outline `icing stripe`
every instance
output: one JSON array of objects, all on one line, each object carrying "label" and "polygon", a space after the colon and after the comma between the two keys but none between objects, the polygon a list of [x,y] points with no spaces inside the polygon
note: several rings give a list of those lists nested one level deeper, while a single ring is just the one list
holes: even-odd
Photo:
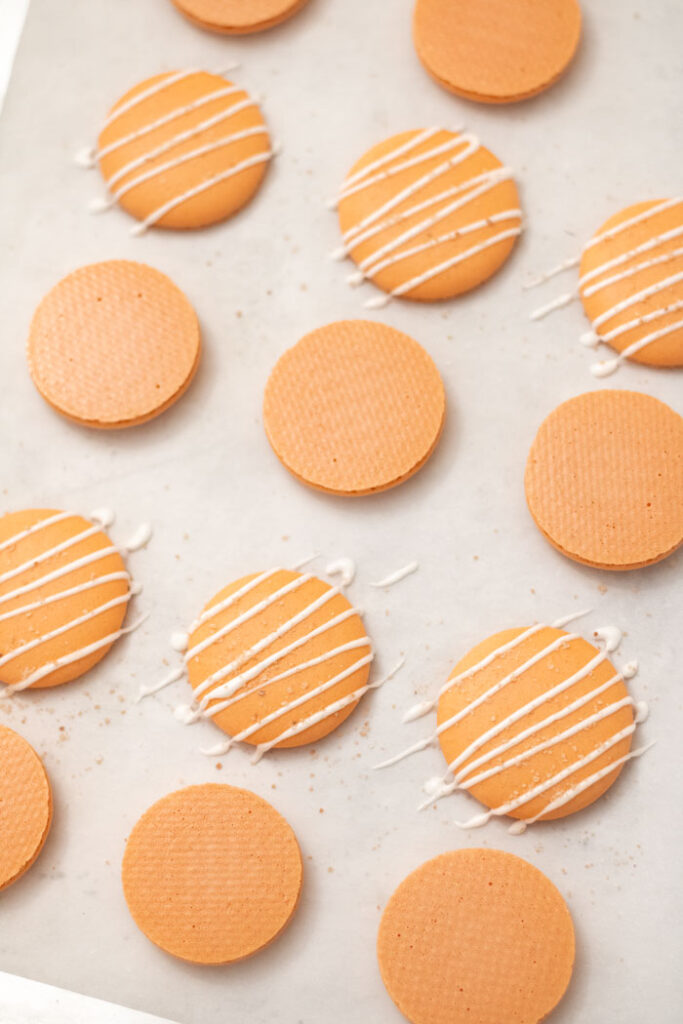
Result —
[{"label": "icing stripe", "polygon": [[41,587],[46,584],[72,573],[76,570],[108,556],[121,553],[119,547],[111,546],[99,549],[88,555],[73,561],[24,585],[4,594],[0,594],[0,605]]},{"label": "icing stripe", "polygon": [[373,309],[382,308],[390,302],[391,297],[399,297],[450,269],[456,265],[474,256],[490,247],[503,241],[520,235],[522,230],[521,226],[506,230],[452,258],[425,272],[416,276],[393,290],[387,295],[378,296],[367,301],[364,306]]},{"label": "icing stripe", "polygon": [[622,265],[641,253],[649,251],[668,241],[675,239],[683,234],[683,226],[671,229],[644,242],[628,251],[603,263],[580,277],[579,284],[583,286],[595,278],[615,267]]},{"label": "icing stripe", "polygon": [[228,597],[204,610],[190,627],[189,632],[192,633],[196,628],[212,618],[227,608],[231,607],[244,596],[275,575],[283,570],[280,568],[275,568],[259,574]]},{"label": "icing stripe", "polygon": [[122,636],[134,631],[145,622],[149,615],[144,615],[128,627],[124,627],[105,637],[75,651],[61,657],[37,670],[20,682],[6,688],[6,692],[12,693],[28,688],[37,682],[61,668],[74,663],[103,648],[112,644]]},{"label": "icing stripe", "polygon": [[274,154],[271,148],[264,152],[250,157],[240,162],[227,170],[220,173],[168,201],[131,229],[131,233],[136,236],[144,233],[148,227],[152,226],[168,213],[184,203],[231,177],[259,164],[269,161]]},{"label": "icing stripe", "polygon": [[668,306],[643,315],[600,335],[593,335],[595,342],[608,342],[635,328],[651,322],[654,320],[670,314],[683,308],[683,299]]},{"label": "icing stripe", "polygon": [[186,651],[185,658],[186,663],[193,659],[209,647],[223,638],[235,629],[259,614],[288,594],[298,589],[314,577],[310,574],[302,574],[275,591],[266,598],[248,608],[245,612],[231,620],[217,631]]},{"label": "icing stripe", "polygon": [[111,143],[96,152],[96,160],[101,161],[104,157],[121,148],[188,114],[210,103],[220,99],[243,91],[239,86],[230,85],[199,97],[190,103],[176,108],[172,111]]},{"label": "icing stripe", "polygon": [[56,523],[63,521],[72,517],[70,513],[60,512],[39,521],[30,527],[14,535],[0,543],[0,552],[17,544],[26,538]]},{"label": "icing stripe", "polygon": [[[370,646],[370,639],[366,636],[346,643],[313,659],[299,664],[266,680],[259,685],[259,691],[263,691],[275,683],[330,660],[344,652]],[[212,717],[231,706],[255,694],[251,688],[222,701],[217,701],[206,706],[202,713],[202,717]]]},{"label": "icing stripe", "polygon": [[116,106],[107,117],[103,127],[107,127],[121,116],[148,99],[178,82],[197,73],[197,69],[193,69],[169,73],[159,81],[153,85],[142,91],[130,99]]},{"label": "icing stripe", "polygon": [[130,577],[128,572],[124,570],[106,575],[83,583],[71,588],[63,590],[39,600],[19,607],[0,615],[0,622],[35,610],[77,594],[106,584],[118,580],[126,580],[130,583]]},{"label": "icing stripe", "polygon": [[[588,754],[555,774],[548,779],[507,802],[482,814],[475,817],[464,823],[458,823],[461,827],[466,829],[478,827],[487,823],[491,818],[505,815],[532,801],[597,759],[633,733],[636,728],[635,722],[630,725],[596,747]],[[535,819],[529,819],[529,823],[550,812],[552,807],[549,803]],[[566,793],[560,798],[564,802],[573,799],[573,795],[565,800]],[[613,762],[608,767],[610,771],[615,769],[617,763]]]},{"label": "icing stripe", "polygon": [[34,568],[53,557],[74,546],[84,540],[101,532],[101,528],[98,524],[75,535],[35,557],[0,575],[0,585]]},{"label": "icing stripe", "polygon": [[646,335],[625,348],[612,359],[591,364],[591,372],[598,377],[608,376],[616,370],[623,360],[635,354],[655,341],[666,336],[676,330],[683,327],[683,320],[679,320]]},{"label": "icing stripe", "polygon": [[[107,184],[110,189],[128,174],[159,156],[200,135],[205,131],[230,119],[243,110],[257,105],[253,100],[247,98],[241,101],[203,121],[194,127],[179,133],[150,150],[131,160],[108,179]],[[165,165],[165,170],[190,158],[189,154],[181,156]],[[153,168],[153,173],[160,173],[162,168]],[[259,130],[266,132],[265,127],[261,126]],[[124,189],[132,187],[127,184]],[[153,176],[151,171],[148,176]]]},{"label": "icing stripe", "polygon": [[627,278],[635,275],[651,268],[676,259],[683,255],[683,247],[660,255],[649,260],[626,269],[616,274],[599,281],[592,285],[584,291],[584,295],[588,297],[602,289]]},{"label": "icing stripe", "polygon": [[[133,189],[157,176],[185,163],[189,162],[217,149],[229,146],[240,140],[257,135],[268,135],[266,126],[258,126],[234,133],[216,141],[197,148],[155,167],[131,180],[112,192],[112,197],[108,205],[112,205]],[[113,177],[109,182],[109,187],[113,182]]]},{"label": "icing stripe", "polygon": [[603,241],[611,239],[626,230],[635,225],[648,220],[660,213],[677,205],[683,203],[683,199],[678,197],[661,201],[654,206],[624,221],[593,238],[584,246],[584,251]]},{"label": "icing stripe", "polygon": [[127,593],[111,600],[45,634],[34,639],[12,650],[0,657],[0,667],[51,640],[75,628],[113,608],[122,604],[128,603],[132,595],[129,590]]},{"label": "icing stripe", "polygon": [[[346,177],[342,189],[357,182],[390,163],[399,156],[411,151],[438,133],[441,129],[437,127],[432,127],[422,131],[406,142],[393,149],[382,157],[372,162],[353,174]],[[333,204],[336,205],[337,199]]]},{"label": "icing stripe", "polygon": [[621,302],[616,304],[599,316],[593,322],[593,326],[596,330],[619,313],[635,304],[641,300],[649,297],[683,280],[683,270],[649,286],[628,297]]}]

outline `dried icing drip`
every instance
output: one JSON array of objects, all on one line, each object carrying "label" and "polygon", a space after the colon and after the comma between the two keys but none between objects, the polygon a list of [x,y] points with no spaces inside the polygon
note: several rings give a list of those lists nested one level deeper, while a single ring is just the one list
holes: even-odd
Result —
[{"label": "dried icing drip", "polygon": [[[514,208],[466,223],[442,234],[435,234],[433,229],[460,209],[513,177],[512,170],[504,167],[478,174],[435,195],[425,195],[430,185],[482,148],[477,137],[468,133],[458,135],[417,154],[412,152],[444,129],[433,127],[420,132],[346,179],[337,199],[328,204],[333,208],[347,198],[378,183],[387,181],[404,171],[442,156],[444,160],[422,175],[413,183],[401,189],[343,234],[343,245],[331,254],[333,259],[342,259],[352,254],[358,246],[413,217],[428,212],[390,241],[378,243],[376,248],[358,264],[358,268],[349,278],[349,283],[356,286],[367,280],[374,281],[380,272],[415,255],[505,222],[521,220],[521,210]],[[423,273],[413,276],[409,274],[389,293],[369,299],[365,304],[366,308],[383,308],[394,297],[406,296],[416,288],[495,245],[520,234],[522,229],[518,223],[444,261],[437,261]],[[413,198],[419,200],[407,207],[402,204]]]},{"label": "dried icing drip", "polygon": [[[176,154],[148,169],[143,169],[148,163],[174,151],[218,126],[228,122],[243,110],[258,107],[258,100],[245,97],[189,128],[179,131],[170,138],[149,148],[127,162],[107,180],[108,196],[104,199],[94,199],[89,204],[90,212],[103,212],[115,206],[126,194],[154,178],[162,176],[180,166],[253,136],[268,136],[267,127],[260,125],[228,133],[209,142]],[[219,100],[245,93],[241,86],[227,85],[179,106],[100,149],[83,149],[75,156],[79,166],[94,167],[106,156],[128,145],[137,143],[157,130]],[[131,229],[131,234],[139,236],[169,213],[184,203],[252,167],[269,161],[276,153],[276,147],[269,147],[264,152],[253,155],[181,192],[161,205]],[[175,83],[199,73],[193,69],[168,74],[159,81],[115,108],[105,122],[105,128],[145,100],[167,89]]]},{"label": "dried icing drip", "polygon": [[419,562],[412,562],[392,573],[378,582],[371,583],[370,585],[376,588],[384,588],[389,587],[399,582],[419,569]]},{"label": "dried icing drip", "polygon": [[326,571],[327,575],[340,577],[340,584],[342,587],[349,586],[354,580],[356,573],[356,567],[354,562],[349,558],[341,558],[327,565]]},{"label": "dried icing drip", "polygon": [[[601,344],[607,344],[654,321],[655,328],[631,343],[610,359],[595,362],[590,366],[591,373],[599,379],[613,374],[623,362],[655,342],[683,328],[683,319],[678,319],[658,328],[655,321],[683,309],[683,300],[667,304],[611,328],[603,330],[614,318],[638,303],[649,299],[683,280],[683,272],[666,273],[666,264],[683,258],[683,246],[651,256],[630,266],[623,266],[641,255],[647,254],[683,235],[683,223],[659,234],[604,262],[581,277],[577,288],[560,296],[531,313],[531,320],[539,320],[555,310],[570,304],[582,294],[587,298],[605,288],[659,266],[665,267],[664,275],[659,281],[635,291],[626,298],[610,307],[593,321],[593,329],[581,335],[580,342],[587,347],[596,348]],[[683,199],[676,198],[662,201],[593,238],[584,248],[584,252],[600,242],[614,238],[624,231],[651,218],[656,215],[680,205],[683,214]],[[565,270],[579,264],[581,257],[570,259],[530,282],[525,287],[533,287],[543,283]]]},{"label": "dried icing drip", "polygon": [[152,537],[153,533],[152,527],[150,523],[142,523],[123,547],[130,553],[132,553],[146,547]]},{"label": "dried icing drip", "polygon": [[182,653],[186,651],[189,643],[189,633],[182,631],[177,631],[172,634],[170,640],[171,647],[176,651]]},{"label": "dried icing drip", "polygon": [[[30,617],[36,611],[119,580],[127,582],[127,592],[109,600],[82,614],[3,653],[0,659],[0,667],[79,627],[118,606],[125,605],[142,591],[142,587],[132,580],[127,570],[115,571],[69,587],[68,580],[75,572],[113,554],[125,555],[132,549],[109,544],[103,548],[66,562],[56,569],[43,573],[25,584],[21,584],[0,595],[0,622],[24,615]],[[4,693],[9,694],[29,688],[59,669],[74,663],[112,644],[120,637],[137,629],[149,617],[144,615],[128,627],[122,628],[94,642],[40,665],[18,682],[6,687]],[[100,509],[91,514],[94,525],[45,550],[38,555],[0,574],[0,584],[13,580],[19,581],[22,576],[99,533],[114,521],[114,513],[107,509]],[[30,527],[12,536],[0,544],[0,551],[9,549],[26,538],[42,531],[50,526],[72,518],[70,513],[60,512],[42,519]],[[68,585],[58,591],[3,612],[2,605],[37,590],[62,578]]]},{"label": "dried icing drip", "polygon": [[[621,640],[621,632],[614,627],[602,627],[593,634],[605,644],[605,649],[587,660],[582,667],[499,720],[492,714],[492,725],[478,736],[448,764],[447,772],[439,779],[431,778],[424,787],[429,798],[420,805],[420,810],[457,791],[468,791],[479,784],[528,760],[587,730],[625,708],[633,708],[633,721],[575,761],[565,766],[551,777],[531,786],[499,806],[478,814],[460,825],[464,828],[480,827],[495,817],[510,814],[556,787],[627,739],[647,716],[647,705],[626,696],[598,708],[579,721],[519,752],[513,753],[522,743],[591,704],[630,674],[635,674],[636,666],[628,666],[589,691],[578,696],[557,710],[530,724],[476,756],[479,751],[519,722],[523,722],[558,696],[568,693],[605,661],[608,653],[616,650]],[[434,732],[376,767],[387,767],[412,754],[437,744],[439,737],[520,678],[541,661],[552,658],[553,653],[580,639],[579,633],[567,633],[548,644],[498,681],[437,727]],[[565,788],[536,814],[513,824],[510,829],[511,834],[520,834],[529,825],[567,804],[584,791],[617,770],[620,766],[650,749],[648,744],[612,761],[575,785]],[[523,631],[510,641],[502,644],[464,672],[450,678],[441,689],[439,696],[480,671],[546,627],[537,625]],[[438,699],[430,703],[422,701],[403,718],[410,722],[437,705]],[[560,620],[555,629],[567,623]]]},{"label": "dried icing drip", "polygon": [[[175,717],[184,724],[192,724],[203,718],[208,719],[254,694],[254,689],[242,689],[249,683],[290,654],[359,613],[355,608],[347,608],[258,660],[246,670],[243,666],[262,654],[341,593],[340,586],[330,588],[230,662],[222,666],[195,688],[195,699],[191,705],[180,705],[174,710]],[[157,692],[185,676],[185,666],[205,650],[244,624],[273,606],[314,578],[310,573],[303,573],[235,616],[206,638],[188,647],[193,633],[201,625],[234,606],[244,597],[283,570],[276,568],[257,575],[224,599],[208,607],[190,627],[189,633],[178,637],[178,647],[182,643],[185,650],[184,665],[170,673],[154,686],[141,689],[138,700]],[[204,752],[209,754],[226,753],[236,743],[243,742],[266,726],[294,711],[337,686],[374,660],[368,636],[346,642],[267,678],[258,686],[259,694],[279,682],[326,663],[347,652],[358,651],[358,656],[351,665],[252,723],[246,729]],[[255,747],[254,762],[274,746],[301,733],[358,701],[368,690],[377,688],[393,676],[402,665],[403,661],[379,682],[366,685],[294,723],[271,740]]]}]

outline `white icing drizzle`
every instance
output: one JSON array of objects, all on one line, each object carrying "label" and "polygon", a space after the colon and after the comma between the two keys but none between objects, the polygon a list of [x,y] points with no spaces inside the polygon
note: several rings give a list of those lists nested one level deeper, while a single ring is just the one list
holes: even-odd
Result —
[{"label": "white icing drizzle", "polygon": [[[580,277],[578,288],[559,296],[554,300],[532,312],[531,319],[537,320],[575,300],[582,293],[586,298],[603,289],[656,267],[683,258],[683,247],[675,248],[630,266],[623,267],[641,254],[648,253],[683,235],[683,224],[653,236],[624,252],[605,261]],[[683,272],[665,278],[640,290],[608,308],[594,320],[592,330],[581,335],[580,341],[583,345],[596,348],[601,343],[608,343],[648,323],[683,307],[683,301],[677,301],[634,318],[612,329],[601,333],[600,328],[632,305],[652,297],[683,279]],[[660,339],[683,327],[682,319],[650,332],[633,342],[612,358],[595,362],[590,366],[591,373],[599,379],[613,374],[623,362]],[[625,230],[648,220],[656,215],[683,203],[681,197],[662,201],[591,239],[584,248],[583,253],[598,243],[614,238]],[[542,283],[563,270],[579,264],[581,257],[566,261],[546,274],[539,276],[526,287],[531,287]]]},{"label": "white icing drizzle", "polygon": [[[142,590],[141,586],[133,582],[127,570],[119,570],[63,589],[0,614],[0,622],[23,615],[30,616],[36,611],[53,604],[119,580],[127,582],[126,593],[111,599],[45,633],[3,653],[0,659],[0,667],[120,605],[126,604]],[[99,533],[114,521],[114,515],[108,508],[92,512],[90,519],[95,520],[95,525],[84,530],[0,575],[0,584],[14,579],[70,549],[86,539]],[[129,547],[122,549],[110,544],[80,558],[73,559],[57,569],[43,574],[30,582],[0,595],[0,605],[38,589],[58,579],[72,575],[75,571],[113,554],[120,554],[137,548]],[[95,651],[114,642],[118,637],[135,629],[144,621],[145,616],[133,625],[54,661],[40,666],[19,682],[6,688],[7,693],[24,690],[61,667],[77,661]],[[60,512],[47,517],[11,537],[0,546],[0,551],[10,548],[47,527],[72,518],[72,514]],[[150,528],[145,526],[135,535],[139,536]]]},{"label": "white icing drizzle", "polygon": [[176,651],[182,653],[186,651],[189,643],[189,633],[182,631],[177,631],[171,634],[170,643],[171,647]]},{"label": "white icing drizzle", "polygon": [[379,581],[369,584],[376,588],[388,588],[399,582],[408,576],[416,572],[419,568],[419,562],[413,561],[385,577]]},{"label": "white icing drizzle", "polygon": [[593,636],[597,641],[604,642],[606,653],[612,653],[619,649],[623,636],[622,632],[617,626],[606,626],[598,628],[593,631]]},{"label": "white icing drizzle", "polygon": [[622,669],[622,674],[624,678],[628,680],[632,678],[637,674],[639,666],[638,661],[634,659],[626,664]]},{"label": "white icing drizzle", "polygon": [[[647,716],[647,704],[637,703],[628,695],[598,708],[580,721],[528,748],[509,757],[504,757],[525,741],[595,701],[621,681],[634,675],[638,664],[628,665],[597,686],[472,759],[474,755],[498,736],[555,698],[570,690],[587,677],[619,646],[623,635],[616,627],[608,626],[594,630],[593,637],[603,643],[605,649],[588,660],[580,669],[498,721],[470,742],[448,765],[445,775],[439,779],[430,779],[425,788],[429,798],[419,806],[423,809],[458,790],[465,791],[567,740],[628,707],[634,708],[633,723],[551,778],[514,797],[503,805],[476,816],[462,827],[476,827],[486,824],[494,816],[508,814],[546,792],[630,735]],[[386,767],[413,753],[434,745],[441,734],[462,720],[540,661],[562,646],[579,639],[579,635],[570,633],[551,643],[501,679],[436,728],[432,734],[376,767]],[[512,640],[500,646],[461,675],[449,679],[440,692],[470,676],[544,627],[537,625],[524,631]],[[583,789],[576,787],[567,790],[534,817],[512,826],[511,831],[519,834],[529,824],[572,799]],[[411,721],[435,706],[436,702],[423,701],[404,715],[404,721]],[[603,778],[626,760],[644,753],[644,748],[610,764],[598,777]],[[556,629],[567,623],[559,620]]]},{"label": "white icing drizzle", "polygon": [[131,229],[131,235],[139,236],[156,223],[169,212],[191,199],[220,183],[249,168],[268,161],[275,154],[271,147],[266,151],[247,158],[230,168],[187,190],[178,196],[162,205]]},{"label": "white icing drizzle", "polygon": [[344,557],[331,562],[326,569],[326,574],[334,577],[339,575],[340,581],[340,586],[343,587],[349,586],[354,580],[356,573],[356,566],[352,559]]},{"label": "white icing drizzle", "polygon": [[[396,224],[449,199],[454,198],[434,214],[422,219],[366,257],[348,280],[354,287],[367,279],[373,279],[383,270],[421,252],[437,247],[506,220],[521,219],[521,210],[510,209],[464,225],[438,236],[430,234],[435,225],[452,215],[457,210],[513,176],[510,168],[500,168],[476,175],[436,196],[432,196],[392,215],[392,211],[479,150],[480,143],[477,137],[468,133],[460,134],[405,160],[393,161],[414,149],[442,129],[430,127],[347,178],[334,205],[362,190],[393,177],[412,167],[453,151],[457,152],[389,199],[344,234],[342,246],[331,254],[334,259],[343,258],[363,242]],[[394,297],[400,297],[489,247],[521,234],[521,224],[503,232],[401,283],[388,294],[374,298],[365,303],[367,308],[382,308]],[[428,236],[407,250],[400,248],[421,234]]]},{"label": "white icing drizzle", "polygon": [[146,522],[141,524],[128,541],[124,545],[125,550],[132,553],[146,547],[152,537],[153,533],[152,527],[150,523]]}]

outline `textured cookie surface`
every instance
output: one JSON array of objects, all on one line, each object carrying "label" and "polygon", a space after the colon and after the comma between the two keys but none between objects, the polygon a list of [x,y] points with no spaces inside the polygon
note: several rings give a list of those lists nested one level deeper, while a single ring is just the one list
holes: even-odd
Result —
[{"label": "textured cookie surface", "polygon": [[284,465],[301,480],[321,490],[350,495],[382,490],[402,482],[421,467],[437,445],[445,415],[445,395],[440,375],[428,353],[413,339],[385,325],[366,321],[341,321],[311,332],[280,358],[269,379],[264,397],[264,425],[271,445]]},{"label": "textured cookie surface", "polygon": [[33,318],[28,343],[29,368],[35,384],[44,398],[62,414],[86,425],[104,428],[124,427],[144,422],[164,411],[183,394],[195,374],[200,354],[200,334],[196,314],[184,294],[163,273],[145,265],[128,261],[110,261],[82,267],[61,280],[41,301]]},{"label": "textured cookie surface", "polygon": [[540,625],[499,633],[478,645],[456,665],[438,703],[439,742],[457,789],[470,793],[497,816],[506,814],[525,823],[562,817],[577,811],[596,800],[615,781],[631,749],[635,723],[632,699],[621,676],[602,652],[575,633]]},{"label": "textured cookie surface", "polygon": [[683,366],[683,199],[666,199],[640,203],[626,208],[607,220],[584,249],[581,260],[579,289],[584,308],[592,324],[597,339],[607,343],[625,358],[655,366]]},{"label": "textured cookie surface", "polygon": [[251,956],[276,938],[288,923],[296,907],[302,884],[302,859],[292,827],[269,804],[251,792],[225,785],[208,784],[190,787],[171,793],[150,807],[134,827],[127,842],[122,869],[123,890],[131,915],[142,932],[160,948],[181,959],[200,964],[225,964]]},{"label": "textured cookie surface", "polygon": [[222,77],[202,71],[173,71],[150,77],[124,95],[112,109],[99,136],[95,157],[113,200],[141,222],[134,233],[153,225],[179,229],[199,228],[226,219],[244,206],[258,190],[271,155],[269,135],[258,104],[241,87]]},{"label": "textured cookie surface", "polygon": [[131,594],[129,576],[118,550],[98,523],[65,512],[39,509],[6,514],[0,521],[0,681],[17,689],[50,687],[76,679],[100,661],[119,635]]},{"label": "textured cookie surface", "polygon": [[567,988],[573,968],[575,944],[572,920],[563,898],[548,878],[526,861],[498,850],[469,849],[445,853],[423,864],[403,881],[387,903],[379,928],[377,948],[381,976],[392,999],[412,1024],[537,1024],[557,1005]]},{"label": "textured cookie surface", "polygon": [[[337,203],[343,245],[338,255],[349,255],[358,266],[358,272],[349,279],[354,284],[367,278],[389,295],[423,301],[445,300],[472,289],[494,274],[508,257],[522,228],[519,199],[510,168],[506,167],[471,134],[430,128],[398,134],[373,147],[353,166],[341,188]],[[389,299],[378,297],[365,303],[373,308],[383,305]]]},{"label": "textured cookie surface", "polygon": [[599,390],[575,397],[559,406],[542,424],[529,452],[525,477],[526,498],[532,515],[541,532],[563,553],[579,562],[607,569],[635,569],[656,562],[673,552],[683,541],[683,418],[663,403],[645,394],[616,390]]},{"label": "textured cookie surface", "polygon": [[339,590],[307,573],[276,569],[241,578],[214,595],[191,630],[186,657],[189,679],[203,713],[235,739],[261,748],[298,746],[324,737],[348,717],[366,690],[372,656],[371,646],[360,617]]},{"label": "textured cookie surface", "polygon": [[52,800],[49,782],[42,762],[29,743],[11,729],[0,724],[0,890],[18,879],[33,863],[44,845],[52,818]]},{"label": "textured cookie surface", "polygon": [[418,56],[429,73],[444,87],[466,98],[492,103],[505,103],[530,97],[551,86],[567,68],[578,46],[581,27],[581,10],[576,0],[478,0],[417,0],[414,13],[413,34]]},{"label": "textured cookie surface", "polygon": [[176,7],[189,18],[201,27],[209,30],[231,34],[243,34],[267,29],[287,19],[303,7],[307,0],[172,0]]}]

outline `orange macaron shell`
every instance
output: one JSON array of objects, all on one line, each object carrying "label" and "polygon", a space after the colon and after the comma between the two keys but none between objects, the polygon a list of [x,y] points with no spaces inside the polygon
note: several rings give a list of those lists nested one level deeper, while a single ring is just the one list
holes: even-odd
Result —
[{"label": "orange macaron shell", "polygon": [[[72,515],[32,532],[3,548],[3,543],[60,514],[57,510],[40,509],[10,513],[0,518],[0,652],[0,681],[10,686],[19,685],[34,673],[43,671],[81,649],[97,645],[96,649],[47,673],[31,685],[31,689],[47,688],[70,682],[87,672],[106,655],[123,623],[130,594],[130,582],[122,557],[104,531],[93,527],[93,523],[77,515]],[[67,589],[79,591],[54,601],[50,599]],[[62,573],[72,562],[82,560],[84,564]],[[6,661],[10,653],[23,647],[27,649]],[[49,551],[63,545],[64,549],[44,558]],[[108,551],[103,557],[90,558],[99,551]],[[86,618],[69,629],[69,623]],[[92,614],[103,605],[110,605],[96,614]]]},{"label": "orange macaron shell", "polygon": [[[117,203],[141,223],[151,216],[155,227],[174,229],[197,229],[230,218],[253,198],[265,175],[270,156],[269,135],[260,108],[247,92],[223,77],[203,71],[187,72],[172,71],[150,77],[132,88],[113,106],[98,139],[98,162],[102,175]],[[236,173],[230,172],[243,162],[245,166]],[[202,187],[213,179],[219,179],[209,187]],[[157,89],[165,80],[171,84]],[[168,205],[169,211],[157,216]]]},{"label": "orange macaron shell", "polygon": [[503,851],[474,848],[447,852],[425,863],[408,875],[393,893],[383,913],[377,938],[377,954],[382,981],[395,1004],[412,1024],[536,1024],[554,1009],[570,983],[575,957],[575,937],[570,913],[559,891],[546,876],[526,861]]},{"label": "orange macaron shell", "polygon": [[32,321],[27,347],[30,375],[43,398],[59,413],[81,425],[104,429],[116,429],[139,425],[161,414],[183,395],[195,376],[201,353],[200,329],[196,314],[183,292],[165,275],[151,267],[132,261],[117,260],[83,266],[58,282],[39,303]]},{"label": "orange macaron shell", "polygon": [[282,463],[299,480],[319,490],[351,497],[385,490],[404,482],[421,468],[433,453],[442,432],[446,411],[445,391],[438,370],[428,353],[412,338],[386,325],[369,321],[356,320],[337,322],[312,331],[281,356],[271,374],[265,390],[263,410],[264,425],[269,442]]},{"label": "orange macaron shell", "polygon": [[224,34],[247,34],[269,29],[288,19],[300,10],[309,0],[172,0],[177,9],[195,24],[206,30]]},{"label": "orange macaron shell", "polygon": [[564,73],[575,55],[581,34],[581,11],[577,0],[493,0],[416,0],[413,19],[413,37],[418,56],[428,73],[444,88],[466,99],[492,104],[516,102],[536,95],[553,85]]},{"label": "orange macaron shell", "polygon": [[525,474],[525,491],[530,513],[544,536],[561,552],[576,561],[598,568],[621,570],[641,568],[657,562],[673,553],[683,542],[683,418],[661,401],[643,393],[619,390],[599,390],[577,396],[556,408],[543,422],[530,449]]},{"label": "orange macaron shell", "polygon": [[[580,266],[580,293],[585,312],[592,323],[600,318],[598,336],[616,334],[604,340],[619,354],[654,333],[661,335],[627,356],[633,362],[660,367],[683,367],[683,249],[681,243],[683,228],[683,200],[664,208],[665,199],[638,203],[618,212],[601,225],[595,237],[606,235],[623,223],[640,217],[650,209],[652,214],[613,235],[586,247],[582,254]],[[609,316],[610,311],[623,302],[625,307]],[[651,292],[632,303],[632,298],[647,291]],[[666,280],[672,282],[664,287],[655,287]]]},{"label": "orange macaron shell", "polygon": [[[340,198],[338,214],[342,236],[349,237],[355,231],[359,240],[349,242],[349,255],[358,266],[370,263],[369,275],[374,284],[388,293],[421,276],[433,272],[435,267],[459,256],[476,245],[484,244],[507,228],[520,229],[521,215],[512,216],[503,223],[495,221],[500,215],[519,210],[519,195],[512,177],[502,180],[441,218],[438,213],[452,201],[452,196],[439,197],[462,187],[464,196],[471,180],[504,169],[499,159],[481,144],[463,160],[438,173],[448,159],[449,151],[442,151],[444,145],[454,142],[456,155],[469,145],[467,134],[440,129],[410,149],[404,158],[399,151],[419,135],[420,131],[408,131],[392,137],[372,147],[350,170],[346,180],[352,180],[367,167],[386,158],[393,152],[399,154],[383,166],[382,175],[371,184]],[[507,260],[517,240],[517,236],[509,236],[467,257],[403,293],[401,297],[410,300],[428,302],[450,299],[475,288],[493,275]],[[392,207],[381,231],[376,231],[378,209]],[[414,233],[430,214],[439,216],[438,229],[425,226]],[[389,251],[391,262],[380,270],[385,250]],[[369,237],[364,238],[366,222],[374,228]],[[482,222],[475,235],[469,231],[471,224]],[[424,160],[419,157],[437,149],[441,151]],[[436,234],[447,239],[433,245]],[[393,173],[403,162],[412,164]],[[405,193],[405,199],[395,201]],[[396,242],[405,236],[405,242]]]},{"label": "orange macaron shell", "polygon": [[255,954],[277,938],[289,922],[296,909],[302,887],[303,869],[300,849],[291,827],[272,806],[252,792],[226,785],[208,784],[193,786],[168,794],[149,808],[136,823],[127,841],[122,867],[123,893],[134,921],[149,940],[169,954],[194,964],[221,965],[236,962]]},{"label": "orange macaron shell", "polygon": [[[322,580],[290,570],[275,570],[228,609],[200,623],[190,634],[188,648],[188,677],[193,690],[204,686],[207,679],[232,664],[228,679],[244,674],[247,680],[230,696],[230,706],[212,713],[212,704],[219,709],[223,698],[210,696],[225,678],[200,693],[208,698],[212,721],[233,738],[268,718],[272,720],[251,732],[243,741],[254,746],[271,743],[284,732],[295,730],[294,734],[274,743],[276,748],[299,747],[322,739],[344,722],[356,706],[369,679],[371,646],[362,622],[344,596]],[[249,574],[219,591],[203,610],[203,616],[257,579],[258,574]],[[339,675],[345,675],[335,685],[287,710],[285,706]],[[296,731],[303,720],[321,713],[325,716],[301,731]],[[227,632],[192,657],[192,650],[228,628]],[[258,614],[250,615],[249,610],[262,603],[270,602]],[[326,710],[339,702],[345,705],[327,716]],[[326,600],[303,617],[303,611],[320,600]],[[271,599],[290,584],[294,586],[280,598]],[[301,615],[302,619],[285,629],[282,625]],[[325,629],[319,629],[338,618],[342,620]],[[279,658],[277,652],[293,647]],[[269,643],[263,643],[270,636],[274,639]],[[242,622],[234,629],[231,623]]]},{"label": "orange macaron shell", "polygon": [[43,763],[29,743],[18,734],[4,725],[0,725],[0,838],[0,891],[16,881],[30,868],[43,848],[52,821],[53,805],[51,789]]},{"label": "orange macaron shell", "polygon": [[[633,725],[634,712],[625,683],[608,659],[604,659],[569,689],[552,696],[474,750],[457,765],[457,772],[462,772],[468,793],[490,809],[500,807],[562,771]],[[580,671],[600,652],[581,637],[571,638],[561,628],[543,627],[511,650],[500,654],[490,663],[445,691],[439,699],[437,719],[440,726],[517,669],[565,635],[566,641],[439,735],[439,743],[449,766],[492,727]],[[616,764],[630,752],[633,733],[628,734],[572,774],[507,814],[509,818],[551,820],[574,814],[597,800],[616,780],[624,765]],[[524,632],[521,628],[499,632],[474,647],[453,669],[452,676],[460,675]],[[613,763],[613,770],[555,810],[544,811],[554,801]],[[562,735],[614,704],[623,704],[616,711],[563,739]],[[540,728],[499,754],[485,758],[503,743],[536,726]],[[468,785],[468,779],[496,768],[500,771],[475,785]],[[546,721],[585,697],[587,702],[552,722]],[[545,748],[501,770],[501,765],[541,746]],[[612,680],[611,684],[593,698],[588,696]]]}]

